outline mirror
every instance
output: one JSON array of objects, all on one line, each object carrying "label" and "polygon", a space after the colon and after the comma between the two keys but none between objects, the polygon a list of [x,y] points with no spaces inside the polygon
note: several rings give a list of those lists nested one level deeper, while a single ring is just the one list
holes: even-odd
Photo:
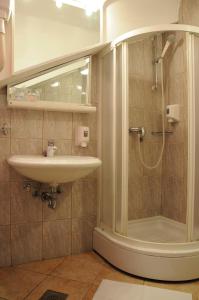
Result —
[{"label": "mirror", "polygon": [[8,89],[8,99],[10,104],[19,103],[23,103],[25,102],[31,104],[37,103],[39,102],[44,104],[46,109],[48,102],[54,103],[58,103],[86,105],[90,105],[90,86],[89,82],[90,74],[90,57],[86,57],[61,66],[45,74],[15,85],[9,86]]}]

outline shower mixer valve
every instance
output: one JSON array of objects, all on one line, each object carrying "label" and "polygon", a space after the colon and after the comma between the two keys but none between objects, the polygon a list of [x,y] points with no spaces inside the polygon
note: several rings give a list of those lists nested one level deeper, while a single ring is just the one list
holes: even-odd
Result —
[{"label": "shower mixer valve", "polygon": [[141,138],[142,140],[145,135],[145,131],[144,127],[133,127],[129,128],[129,133],[135,133],[139,135],[140,136],[140,140]]}]

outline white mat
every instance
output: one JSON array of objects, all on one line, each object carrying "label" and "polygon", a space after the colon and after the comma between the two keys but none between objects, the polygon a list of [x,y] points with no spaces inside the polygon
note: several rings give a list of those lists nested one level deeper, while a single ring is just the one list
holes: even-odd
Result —
[{"label": "white mat", "polygon": [[142,285],[132,284],[120,282],[108,280],[103,280],[95,294],[93,298],[93,300],[192,300],[192,295],[188,293],[180,292],[171,290],[156,288],[148,286]]}]

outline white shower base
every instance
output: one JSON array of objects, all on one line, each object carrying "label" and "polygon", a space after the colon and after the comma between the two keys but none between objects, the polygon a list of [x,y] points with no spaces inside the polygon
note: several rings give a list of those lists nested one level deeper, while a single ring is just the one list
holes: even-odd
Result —
[{"label": "white shower base", "polygon": [[[129,233],[133,237],[128,237],[120,235],[107,228],[95,228],[93,238],[93,248],[112,264],[118,268],[131,274],[152,279],[168,281],[181,281],[199,278],[199,242],[166,242],[166,239],[172,239],[179,233],[179,239],[183,239],[183,231],[181,227],[180,231],[177,225],[167,220],[154,220],[156,221],[141,222],[141,224],[134,222],[129,224]],[[142,238],[146,237],[146,240],[136,239],[134,234],[142,234]],[[153,241],[149,240],[149,236],[154,228],[157,230],[153,234]]]},{"label": "white shower base", "polygon": [[186,224],[180,223],[168,218],[161,216],[155,216],[153,217],[152,217],[141,219],[130,221],[129,220],[128,227],[128,237],[130,237],[134,239],[152,242],[168,243],[185,242],[187,237]]}]

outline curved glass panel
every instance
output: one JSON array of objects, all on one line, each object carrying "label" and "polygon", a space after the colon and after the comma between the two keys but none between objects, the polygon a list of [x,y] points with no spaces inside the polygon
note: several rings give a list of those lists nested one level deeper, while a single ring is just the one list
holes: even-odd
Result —
[{"label": "curved glass panel", "polygon": [[[168,32],[143,38],[136,42],[130,41],[129,44],[129,128],[144,128],[145,132],[143,139],[139,142],[139,137],[138,132],[132,130],[129,136],[129,184],[128,207],[128,236],[140,240],[165,243],[183,242],[187,241],[187,228],[186,224],[187,208],[187,148],[188,144],[187,137],[187,97],[186,74],[187,70],[186,59],[186,34],[181,32]],[[165,144],[161,161],[156,168],[147,168],[146,165],[151,167],[156,164],[160,155],[163,143],[163,129],[165,133]],[[162,103],[164,95],[164,108],[162,112]],[[163,127],[162,121],[163,113],[165,119]],[[175,110],[173,120],[172,115],[173,109]],[[161,74],[161,64],[163,68],[163,74]],[[163,92],[162,89],[162,79],[163,81]]]}]

